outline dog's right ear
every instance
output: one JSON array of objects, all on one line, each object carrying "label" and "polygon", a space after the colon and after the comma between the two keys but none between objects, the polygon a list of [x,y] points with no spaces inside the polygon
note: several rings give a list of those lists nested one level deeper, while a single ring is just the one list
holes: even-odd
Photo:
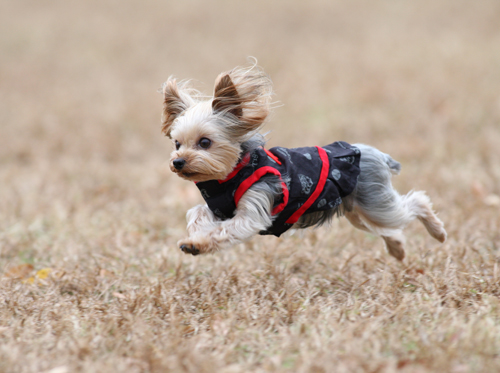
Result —
[{"label": "dog's right ear", "polygon": [[182,91],[182,87],[178,87],[176,80],[174,78],[170,78],[163,84],[162,88],[164,99],[163,107],[162,124],[162,131],[166,136],[170,137],[171,127],[175,119],[187,109],[189,105],[189,103]]}]

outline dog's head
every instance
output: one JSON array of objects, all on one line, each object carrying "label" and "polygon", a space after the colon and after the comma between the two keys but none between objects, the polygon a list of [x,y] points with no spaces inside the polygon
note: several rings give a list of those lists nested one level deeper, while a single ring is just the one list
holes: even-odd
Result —
[{"label": "dog's head", "polygon": [[242,152],[241,145],[259,130],[269,113],[272,84],[268,76],[258,66],[254,65],[248,68],[239,68],[220,74],[216,79],[213,97],[203,100],[199,92],[189,87],[189,82],[177,82],[171,77],[163,86],[164,103],[163,109],[162,132],[173,140],[175,150],[171,153],[170,168],[182,178],[193,181],[202,181],[225,178],[236,165]]}]

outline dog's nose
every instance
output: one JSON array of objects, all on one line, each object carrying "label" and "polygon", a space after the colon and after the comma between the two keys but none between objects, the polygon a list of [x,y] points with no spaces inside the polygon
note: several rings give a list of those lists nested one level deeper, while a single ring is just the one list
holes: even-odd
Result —
[{"label": "dog's nose", "polygon": [[174,167],[178,170],[181,170],[184,166],[186,162],[183,158],[178,158],[173,161],[173,163]]}]

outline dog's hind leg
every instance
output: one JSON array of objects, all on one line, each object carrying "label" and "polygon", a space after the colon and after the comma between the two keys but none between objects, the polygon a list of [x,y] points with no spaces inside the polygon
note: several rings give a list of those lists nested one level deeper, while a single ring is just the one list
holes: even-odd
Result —
[{"label": "dog's hind leg", "polygon": [[353,210],[357,215],[357,220],[368,230],[383,237],[386,243],[389,253],[400,260],[404,257],[402,229],[413,220],[417,218],[423,223],[430,235],[442,243],[447,237],[442,223],[432,210],[432,205],[429,198],[422,191],[412,192],[402,196],[393,189],[391,182],[391,174],[397,174],[400,170],[400,164],[387,155],[372,147],[360,144],[355,144],[361,151],[361,160],[360,165],[361,171],[356,188],[352,195],[353,199]]},{"label": "dog's hind leg", "polygon": [[384,239],[386,246],[387,252],[392,256],[399,260],[403,260],[405,256],[404,246],[405,240],[404,236],[400,230],[384,229],[383,235],[371,224],[370,224],[363,219],[361,213],[355,209],[349,211],[345,211],[345,216],[352,225],[357,228],[371,233],[376,235],[380,235]]},{"label": "dog's hind leg", "polygon": [[353,209],[350,211],[346,211],[345,210],[344,215],[353,226],[358,229],[373,233],[363,222],[360,217],[359,213]]},{"label": "dog's hind leg", "polygon": [[405,238],[401,231],[391,236],[382,236],[385,242],[388,253],[392,256],[401,261],[405,258],[405,252],[404,248]]},{"label": "dog's hind leg", "polygon": [[432,208],[432,204],[428,196],[424,192],[418,191],[416,192],[411,192],[404,196],[402,196],[403,201],[407,206],[409,210],[413,212],[422,223],[432,237],[441,242],[445,241],[447,237],[443,222],[437,217]]}]

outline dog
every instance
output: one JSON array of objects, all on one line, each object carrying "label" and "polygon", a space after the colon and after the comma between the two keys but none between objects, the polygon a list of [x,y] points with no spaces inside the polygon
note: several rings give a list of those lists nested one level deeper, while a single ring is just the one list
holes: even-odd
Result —
[{"label": "dog", "polygon": [[250,66],[237,68],[220,74],[216,79],[213,96],[208,99],[190,85],[189,81],[178,82],[171,76],[162,86],[163,99],[162,132],[173,141],[174,147],[169,164],[172,171],[183,179],[195,182],[206,202],[189,210],[187,214],[187,227],[188,237],[180,240],[177,245],[185,253],[194,255],[212,253],[223,247],[246,241],[256,234],[271,234],[278,236],[291,229],[299,229],[326,224],[336,215],[344,215],[354,227],[382,237],[389,254],[399,260],[405,258],[403,228],[415,218],[421,221],[431,236],[441,242],[445,242],[447,235],[443,223],[435,214],[429,197],[422,191],[414,191],[402,196],[392,187],[391,176],[400,173],[401,165],[386,154],[371,146],[340,141],[324,146],[289,149],[281,147],[265,149],[265,136],[259,132],[271,109],[272,81],[255,62]]}]

